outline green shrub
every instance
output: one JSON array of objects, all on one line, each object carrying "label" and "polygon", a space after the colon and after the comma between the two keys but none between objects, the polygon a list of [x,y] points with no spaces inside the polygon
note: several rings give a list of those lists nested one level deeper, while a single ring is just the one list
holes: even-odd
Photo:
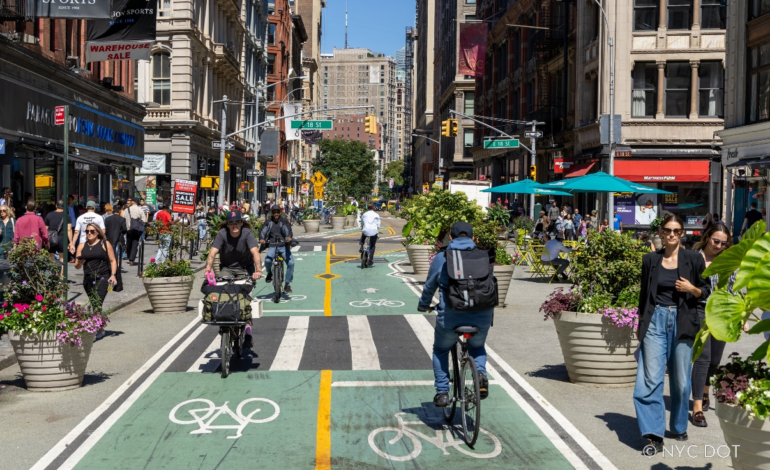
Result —
[{"label": "green shrub", "polygon": [[406,238],[404,244],[435,244],[449,233],[452,224],[459,221],[464,221],[473,225],[482,218],[482,209],[474,201],[470,201],[464,193],[458,192],[453,194],[444,190],[438,190],[425,194],[416,195],[404,203],[399,216],[407,221],[401,235]]},{"label": "green shrub", "polygon": [[503,228],[507,227],[510,221],[510,215],[507,209],[501,203],[497,202],[490,205],[487,209],[487,218],[490,222],[494,222],[497,227]]}]

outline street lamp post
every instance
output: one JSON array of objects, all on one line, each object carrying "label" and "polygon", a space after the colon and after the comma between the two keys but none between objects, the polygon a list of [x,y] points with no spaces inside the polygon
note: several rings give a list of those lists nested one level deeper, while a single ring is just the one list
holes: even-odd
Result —
[{"label": "street lamp post", "polygon": [[[614,176],[614,160],[615,156],[614,127],[615,84],[614,69],[615,65],[614,54],[614,39],[610,32],[610,25],[606,13],[599,0],[593,0],[599,8],[605,21],[607,32],[606,31],[610,54],[610,102],[609,121],[610,133],[609,140],[610,144],[609,167],[609,174]],[[608,219],[613,218],[614,208],[614,193],[610,192],[608,195]],[[609,228],[614,230],[614,220]]]}]

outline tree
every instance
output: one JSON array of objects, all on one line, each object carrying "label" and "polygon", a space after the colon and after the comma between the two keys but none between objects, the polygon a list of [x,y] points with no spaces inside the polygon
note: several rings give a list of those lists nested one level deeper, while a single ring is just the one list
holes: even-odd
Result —
[{"label": "tree", "polygon": [[336,186],[340,193],[345,196],[352,196],[358,199],[371,194],[375,184],[377,167],[371,150],[364,144],[357,141],[338,139],[331,140],[325,139],[320,142],[319,151],[319,156],[312,161],[312,172],[321,171],[329,180],[329,184]]},{"label": "tree", "polygon": [[383,178],[386,180],[393,178],[395,186],[402,186],[404,182],[403,178],[404,166],[404,160],[396,160],[387,164],[384,172],[383,173]]}]

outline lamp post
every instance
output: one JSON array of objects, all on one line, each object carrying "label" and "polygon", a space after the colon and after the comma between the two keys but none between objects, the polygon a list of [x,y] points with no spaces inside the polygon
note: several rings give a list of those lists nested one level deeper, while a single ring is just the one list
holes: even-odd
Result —
[{"label": "lamp post", "polygon": [[[614,69],[615,65],[614,54],[614,39],[610,33],[610,25],[606,13],[599,0],[593,0],[599,8],[605,21],[607,32],[606,31],[610,54],[610,101],[609,105],[610,109],[609,116],[610,137],[609,174],[614,176],[614,156],[615,158],[614,127],[615,84]],[[614,193],[609,192],[608,195],[608,219],[614,218]],[[609,228],[614,230],[614,219]]]}]

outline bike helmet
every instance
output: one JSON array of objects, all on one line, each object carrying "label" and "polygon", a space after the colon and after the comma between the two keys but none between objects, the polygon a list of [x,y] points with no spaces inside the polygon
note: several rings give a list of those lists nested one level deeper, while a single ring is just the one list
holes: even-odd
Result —
[{"label": "bike helmet", "polygon": [[271,205],[271,210],[270,208],[271,213],[276,211],[281,212],[282,212],[282,210],[280,206],[276,204],[275,203],[272,207]]}]

